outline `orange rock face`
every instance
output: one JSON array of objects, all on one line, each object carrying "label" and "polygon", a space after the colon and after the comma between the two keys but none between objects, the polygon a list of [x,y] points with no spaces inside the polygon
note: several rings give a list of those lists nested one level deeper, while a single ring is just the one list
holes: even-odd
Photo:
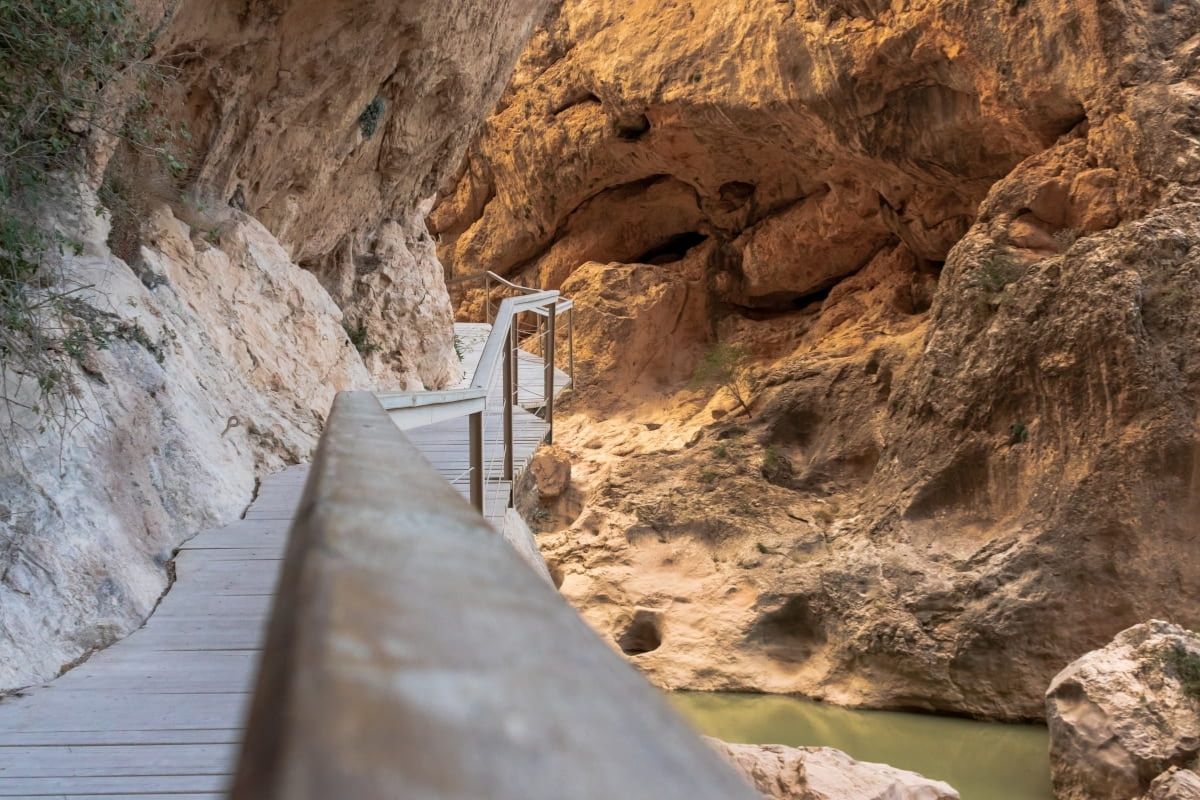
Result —
[{"label": "orange rock face", "polygon": [[[838,0],[627,2],[569,0],[529,47],[503,100],[429,220],[443,259],[459,275],[492,268],[576,297],[580,384],[555,432],[588,496],[579,517],[541,542],[563,591],[616,647],[637,611],[655,616],[655,641],[629,657],[668,687],[798,692],[839,702],[934,709],[1005,718],[1040,718],[1042,692],[1057,670],[1127,626],[1155,615],[1200,625],[1200,433],[1200,8],[1193,2],[1021,0],[923,3]],[[755,414],[744,417],[725,388],[689,388],[690,370],[714,340],[738,347]]]}]

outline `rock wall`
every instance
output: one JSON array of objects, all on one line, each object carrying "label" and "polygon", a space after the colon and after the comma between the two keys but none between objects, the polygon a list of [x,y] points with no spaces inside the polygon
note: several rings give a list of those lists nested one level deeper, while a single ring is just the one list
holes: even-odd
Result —
[{"label": "rock wall", "polygon": [[[616,646],[637,620],[654,619],[654,647],[629,654],[653,679],[668,687],[798,692],[838,702],[941,710],[1004,718],[1041,718],[1043,688],[1062,666],[1136,621],[1159,615],[1200,625],[1200,564],[1190,545],[1200,531],[1200,315],[1200,131],[1200,3],[954,0],[950,2],[576,2],[534,36],[508,91],[429,220],[443,258],[458,275],[492,267],[575,297],[581,382],[555,440],[572,455],[583,508],[568,527],[550,526],[540,540],[563,591]],[[752,397],[753,418],[743,417],[725,389],[688,387],[697,358],[717,340],[745,351],[734,370]]]},{"label": "rock wall", "polygon": [[[86,132],[93,161],[81,199],[58,211],[58,226],[81,250],[63,255],[64,279],[87,288],[73,306],[73,323],[95,334],[62,352],[71,395],[81,408],[62,430],[8,402],[0,470],[0,690],[44,680],[141,623],[166,587],[174,549],[196,530],[233,519],[252,498],[256,476],[309,457],[337,389],[440,386],[458,378],[449,300],[424,219],[423,200],[457,163],[478,122],[499,95],[527,36],[550,4],[545,0],[418,2],[287,0],[268,3],[219,0],[138,0],[137,7],[154,39],[142,107],[131,107],[129,86],[106,87],[113,120]],[[125,114],[139,114],[173,132],[171,170],[153,147],[110,135]],[[4,398],[20,402],[36,395],[26,378],[4,365]],[[97,207],[97,190],[112,212]]]},{"label": "rock wall", "polygon": [[[11,688],[52,677],[76,659],[141,625],[166,587],[173,550],[193,532],[234,518],[252,500],[256,476],[308,458],[336,390],[369,387],[371,378],[340,326],[340,312],[313,275],[297,267],[263,225],[246,215],[229,209],[217,242],[180,222],[163,206],[147,222],[141,276],[107,249],[108,220],[85,207],[70,229],[88,226],[83,255],[67,257],[66,269],[77,284],[91,285],[83,312],[105,331],[106,347],[91,347],[79,359],[72,386],[83,409],[65,432],[43,428],[40,417],[13,407],[20,430],[7,435],[0,474],[0,540],[4,545],[0,603],[0,687]],[[6,371],[5,395],[20,402],[33,387]]]}]

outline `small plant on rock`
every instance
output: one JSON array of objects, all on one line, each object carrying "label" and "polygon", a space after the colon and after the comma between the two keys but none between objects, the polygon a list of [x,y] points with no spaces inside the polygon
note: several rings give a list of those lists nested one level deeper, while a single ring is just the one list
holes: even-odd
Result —
[{"label": "small plant on rock", "polygon": [[784,485],[791,479],[794,473],[791,461],[773,446],[768,446],[764,452],[761,474],[768,482],[779,485]]},{"label": "small plant on rock", "polygon": [[1024,268],[1012,258],[998,253],[994,253],[981,261],[976,269],[975,276],[976,284],[988,294],[999,294],[1010,284],[1019,279],[1025,272]]},{"label": "small plant on rock", "polygon": [[343,324],[343,328],[352,343],[361,356],[365,357],[378,350],[378,346],[371,341],[365,323],[360,321],[354,325],[344,319]]},{"label": "small plant on rock", "polygon": [[[156,120],[147,98],[148,82],[159,70],[140,62],[151,42],[141,33],[132,0],[0,0],[0,370],[0,442],[19,430],[42,432],[52,428],[64,434],[85,416],[73,362],[81,365],[90,349],[104,349],[103,331],[114,325],[107,317],[98,323],[94,303],[81,298],[95,287],[82,284],[67,267],[67,257],[82,255],[82,245],[48,221],[58,209],[82,211],[89,204],[75,186],[89,164],[85,145],[94,130],[114,134],[122,143],[163,161],[174,170],[183,167],[168,147],[167,135],[151,124]],[[106,176],[99,198],[114,211],[127,202],[126,188]],[[128,87],[123,93],[108,91],[118,86]],[[123,122],[116,106],[125,110]]]},{"label": "small plant on rock", "polygon": [[737,346],[718,342],[707,352],[696,367],[692,380],[692,386],[716,384],[728,390],[747,417],[752,416],[742,376],[745,370],[746,356],[745,351]]},{"label": "small plant on rock", "polygon": [[1055,232],[1053,237],[1060,248],[1065,251],[1070,249],[1083,233],[1079,228],[1066,228]]},{"label": "small plant on rock", "polygon": [[1200,700],[1200,654],[1193,653],[1181,644],[1176,644],[1163,654],[1163,662],[1175,675],[1180,682],[1185,694],[1194,699]]},{"label": "small plant on rock", "polygon": [[386,108],[385,101],[376,95],[368,104],[361,113],[358,120],[359,127],[364,139],[370,139],[376,131]]}]

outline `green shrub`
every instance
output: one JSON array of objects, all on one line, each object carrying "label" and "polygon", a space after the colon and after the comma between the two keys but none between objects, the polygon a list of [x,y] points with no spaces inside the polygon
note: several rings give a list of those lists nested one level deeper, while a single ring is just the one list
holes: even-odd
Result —
[{"label": "green shrub", "polygon": [[751,416],[751,412],[742,383],[741,375],[745,368],[746,352],[738,346],[722,343],[716,343],[706,352],[695,369],[691,382],[692,387],[715,384],[728,389],[746,416]]},{"label": "green shrub", "polygon": [[376,131],[386,109],[385,102],[382,98],[375,96],[368,104],[361,113],[358,119],[359,128],[364,139],[370,139]]},{"label": "green shrub", "polygon": [[1026,443],[1029,438],[1029,431],[1027,426],[1021,422],[1017,422],[1010,425],[1009,436],[1009,442],[1010,446]]},{"label": "green shrub", "polygon": [[1024,267],[1010,257],[995,253],[981,261],[976,269],[975,276],[976,284],[988,294],[997,294],[1003,291],[1007,286],[1020,278],[1025,272]]},{"label": "green shrub", "polygon": [[41,419],[40,429],[53,422],[64,429],[81,410],[71,380],[68,359],[80,359],[88,347],[97,345],[92,324],[78,315],[80,286],[70,285],[61,268],[66,252],[81,253],[81,246],[44,224],[48,209],[81,199],[67,190],[84,165],[84,143],[90,130],[113,124],[100,99],[104,89],[119,80],[146,50],[128,0],[0,0],[0,358],[4,399],[9,426],[15,424],[14,408],[26,409]]},{"label": "green shrub", "polygon": [[371,341],[369,337],[369,333],[364,323],[360,321],[355,324],[351,324],[348,320],[343,320],[343,328],[352,343],[361,356],[365,357],[378,350],[378,346]]},{"label": "green shrub", "polygon": [[1192,652],[1180,644],[1176,644],[1163,655],[1163,661],[1169,667],[1181,684],[1185,694],[1200,701],[1200,655]]},{"label": "green shrub", "polygon": [[774,484],[785,484],[792,478],[794,473],[791,461],[773,446],[768,446],[764,452],[761,473],[764,478]]}]

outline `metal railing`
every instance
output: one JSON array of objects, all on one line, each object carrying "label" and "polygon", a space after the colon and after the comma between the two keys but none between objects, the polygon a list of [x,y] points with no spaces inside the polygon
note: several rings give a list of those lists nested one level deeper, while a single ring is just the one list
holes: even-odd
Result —
[{"label": "metal railing", "polygon": [[[485,485],[492,479],[511,483],[515,479],[513,417],[521,396],[519,351],[539,351],[544,363],[542,393],[525,391],[541,401],[540,413],[548,428],[545,441],[553,442],[557,339],[556,328],[560,312],[567,315],[568,379],[571,384],[575,379],[573,321],[573,302],[561,297],[559,291],[544,291],[520,286],[489,272],[471,276],[467,280],[483,280],[488,298],[486,315],[491,329],[469,384],[462,389],[377,394],[378,399],[399,428],[408,429],[464,416],[468,417],[469,493],[471,504],[482,513],[485,509]],[[489,471],[485,465],[485,413],[491,406],[497,377],[501,381],[502,419],[501,463],[499,469]],[[491,299],[493,280],[518,294],[502,299],[493,317]],[[535,330],[522,337],[521,318],[527,312],[536,316]],[[513,499],[510,493],[508,502],[511,507]]]},{"label": "metal railing", "polygon": [[290,532],[231,795],[234,800],[469,800],[753,800],[756,795],[669,707],[661,695],[586,626],[580,616],[503,541],[420,456],[370,392],[342,392],[334,402]]}]

